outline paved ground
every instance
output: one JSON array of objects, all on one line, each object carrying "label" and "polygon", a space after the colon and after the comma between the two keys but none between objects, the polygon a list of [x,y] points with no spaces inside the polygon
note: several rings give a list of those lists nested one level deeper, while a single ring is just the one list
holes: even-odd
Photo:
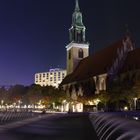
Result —
[{"label": "paved ground", "polygon": [[9,130],[1,131],[0,136],[0,140],[43,140],[92,140],[97,140],[96,134],[88,118],[88,114],[57,114],[49,117],[44,118],[40,120],[38,120],[34,122],[27,123],[23,125],[8,129]]}]

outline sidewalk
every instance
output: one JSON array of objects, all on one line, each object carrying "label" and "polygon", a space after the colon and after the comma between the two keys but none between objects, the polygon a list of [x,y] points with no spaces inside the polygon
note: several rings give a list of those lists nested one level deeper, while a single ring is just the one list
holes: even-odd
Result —
[{"label": "sidewalk", "polygon": [[6,130],[2,133],[0,135],[0,139],[3,140],[33,140],[77,140],[98,140],[95,132],[93,128],[91,123],[88,118],[88,114],[56,114],[49,117],[45,117],[40,120],[37,120],[33,122],[27,123],[23,125],[12,128]]}]

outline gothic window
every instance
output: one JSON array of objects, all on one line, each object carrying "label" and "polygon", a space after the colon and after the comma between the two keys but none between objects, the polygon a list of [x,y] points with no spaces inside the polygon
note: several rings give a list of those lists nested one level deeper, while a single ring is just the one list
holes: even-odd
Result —
[{"label": "gothic window", "polygon": [[71,59],[71,51],[69,50],[68,58]]},{"label": "gothic window", "polygon": [[79,58],[83,58],[83,49],[80,48],[78,52],[78,56]]}]

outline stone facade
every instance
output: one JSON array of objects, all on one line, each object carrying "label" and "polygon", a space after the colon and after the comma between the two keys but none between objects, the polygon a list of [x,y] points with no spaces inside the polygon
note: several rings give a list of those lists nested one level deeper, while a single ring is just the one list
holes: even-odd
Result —
[{"label": "stone facade", "polygon": [[78,0],[76,0],[76,3],[74,12],[72,16],[72,25],[70,29],[69,30],[69,35],[70,43],[66,46],[67,56],[67,74],[68,74],[72,73],[80,61],[81,60],[89,55],[89,45],[86,41],[85,32],[86,29],[83,23],[82,14],[80,11]]},{"label": "stone facade", "polygon": [[[62,81],[61,86],[66,93],[68,97],[72,98],[72,103],[68,106],[73,110],[71,111],[81,111],[80,106],[76,105],[80,103],[79,98],[80,97],[92,97],[96,94],[100,94],[102,91],[106,91],[113,80],[117,75],[121,73],[125,73],[127,71],[127,67],[131,68],[128,70],[132,69],[133,65],[137,65],[136,69],[139,68],[140,61],[138,60],[140,52],[140,49],[136,49],[132,40],[130,36],[126,33],[120,40],[113,43],[107,47],[97,52],[96,52],[89,56],[89,44],[85,42],[85,27],[83,24],[82,19],[82,15],[79,10],[78,0],[76,2],[76,9],[73,15],[73,20],[72,27],[70,30],[70,39],[71,43],[66,47],[67,51],[67,74],[66,78]],[[79,14],[79,18],[74,17]],[[78,34],[78,29],[79,31],[79,36],[77,36]],[[81,27],[81,31],[80,29],[80,25]],[[76,25],[79,24],[79,26]],[[80,41],[79,39],[80,36]]]},{"label": "stone facade", "polygon": [[67,74],[68,74],[72,73],[80,61],[81,60],[89,55],[89,45],[87,44],[71,43],[66,47],[67,51]]}]

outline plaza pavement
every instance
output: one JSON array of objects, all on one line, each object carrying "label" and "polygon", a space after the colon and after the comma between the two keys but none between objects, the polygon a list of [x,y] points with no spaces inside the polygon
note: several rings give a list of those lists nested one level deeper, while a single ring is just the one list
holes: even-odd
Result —
[{"label": "plaza pavement", "polygon": [[18,123],[12,124],[2,127],[1,126],[0,135],[0,140],[92,140],[98,140],[96,134],[96,133],[90,121],[89,122],[88,114],[80,113],[75,113],[69,114],[65,113],[63,114],[47,114],[36,119],[32,120],[25,121]]}]

